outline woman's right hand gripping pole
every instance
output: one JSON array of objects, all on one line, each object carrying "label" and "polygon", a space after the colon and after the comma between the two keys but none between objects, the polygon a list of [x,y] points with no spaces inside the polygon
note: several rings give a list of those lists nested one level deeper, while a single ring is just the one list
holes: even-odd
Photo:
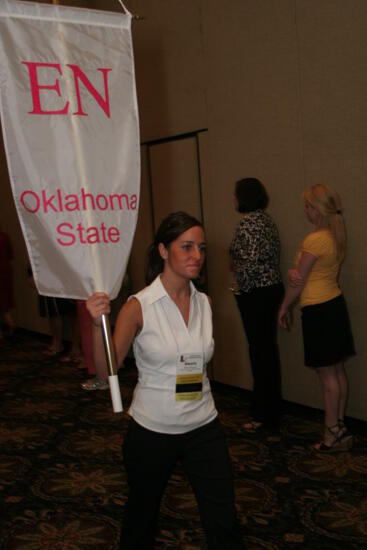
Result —
[{"label": "woman's right hand gripping pole", "polygon": [[102,326],[102,315],[104,314],[108,315],[111,309],[110,306],[110,301],[108,295],[102,292],[96,292],[87,300],[86,305],[88,311],[91,317],[92,321],[95,326]]}]

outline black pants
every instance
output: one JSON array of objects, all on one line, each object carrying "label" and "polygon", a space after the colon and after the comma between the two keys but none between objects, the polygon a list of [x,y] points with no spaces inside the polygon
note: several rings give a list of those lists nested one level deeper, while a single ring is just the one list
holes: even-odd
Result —
[{"label": "black pants", "polygon": [[226,548],[233,550],[244,549],[237,522],[234,501],[232,470],[224,433],[218,419],[196,430],[183,434],[175,435],[156,433],[141,427],[131,418],[123,448],[125,466],[130,490],[122,528],[121,549],[128,550],[153,550],[161,498],[169,478],[176,463],[180,461],[191,484],[198,503],[202,524],[206,533],[209,550],[222,550]]},{"label": "black pants", "polygon": [[257,288],[247,293],[243,293],[235,296],[248,342],[250,359],[253,378],[252,413],[254,419],[270,426],[275,425],[279,422],[281,401],[280,361],[277,340],[277,313],[284,294],[284,284],[280,284]]}]

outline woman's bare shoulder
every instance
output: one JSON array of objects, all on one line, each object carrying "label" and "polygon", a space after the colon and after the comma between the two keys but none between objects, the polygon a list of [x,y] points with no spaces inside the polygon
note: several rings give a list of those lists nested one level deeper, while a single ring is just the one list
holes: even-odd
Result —
[{"label": "woman's bare shoulder", "polygon": [[127,300],[120,310],[117,321],[119,323],[127,323],[132,324],[141,329],[143,322],[142,310],[140,302],[137,298],[133,297]]}]

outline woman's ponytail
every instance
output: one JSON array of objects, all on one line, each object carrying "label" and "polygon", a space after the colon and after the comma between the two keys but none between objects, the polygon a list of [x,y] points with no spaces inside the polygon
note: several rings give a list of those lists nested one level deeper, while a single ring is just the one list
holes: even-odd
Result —
[{"label": "woman's ponytail", "polygon": [[346,232],[344,218],[340,209],[338,212],[334,213],[329,216],[329,226],[332,233],[335,239],[337,251],[337,257],[340,262],[344,259],[346,247]]},{"label": "woman's ponytail", "polygon": [[149,285],[163,270],[164,265],[164,261],[160,255],[157,244],[154,241],[149,247],[147,251],[146,266],[146,274],[145,279],[146,285]]},{"label": "woman's ponytail", "polygon": [[335,241],[338,262],[340,262],[344,259],[346,248],[346,233],[345,224],[342,212],[342,208],[340,196],[334,189],[329,186],[321,184],[316,184],[306,189],[304,193],[304,199],[308,201],[321,215],[318,225],[319,228],[326,228],[330,229]]}]

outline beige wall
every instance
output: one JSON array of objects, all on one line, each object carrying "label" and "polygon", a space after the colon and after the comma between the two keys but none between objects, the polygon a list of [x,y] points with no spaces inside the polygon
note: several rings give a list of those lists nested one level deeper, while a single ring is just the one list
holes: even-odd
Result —
[{"label": "beige wall", "polygon": [[[367,328],[367,292],[363,283],[367,267],[365,257],[367,221],[364,213],[367,197],[365,182],[367,129],[365,28],[367,24],[367,3],[363,0],[219,0],[126,0],[127,8],[146,18],[133,23],[133,29],[142,142],[206,128],[199,138],[201,165],[203,211],[207,232],[209,288],[214,304],[216,348],[213,370],[217,380],[247,388],[252,387],[245,338],[233,298],[227,288],[230,278],[226,262],[227,250],[238,215],[233,212],[232,199],[234,180],[248,175],[261,177],[271,196],[270,211],[278,224],[282,241],[282,266],[284,273],[291,264],[296,249],[308,227],[302,211],[301,192],[306,185],[320,181],[328,182],[340,192],[344,202],[349,238],[349,250],[341,280],[349,305],[358,354],[349,364],[351,388],[348,414],[367,420],[365,332]],[[321,406],[318,384],[313,374],[303,367],[302,346],[299,317],[297,312],[293,333],[280,335],[283,370],[283,391],[285,399],[312,406]],[[23,281],[25,254],[8,188],[6,173],[1,157],[2,194],[1,205],[16,248],[17,319],[20,325],[39,329],[34,299]],[[150,199],[146,159],[143,154],[142,199],[139,224],[131,261],[133,284],[142,285],[143,253],[151,236]],[[71,5],[119,10],[118,0],[67,1]],[[176,182],[173,169],[171,178],[165,178],[171,194]],[[169,152],[161,164],[174,161]]]}]

